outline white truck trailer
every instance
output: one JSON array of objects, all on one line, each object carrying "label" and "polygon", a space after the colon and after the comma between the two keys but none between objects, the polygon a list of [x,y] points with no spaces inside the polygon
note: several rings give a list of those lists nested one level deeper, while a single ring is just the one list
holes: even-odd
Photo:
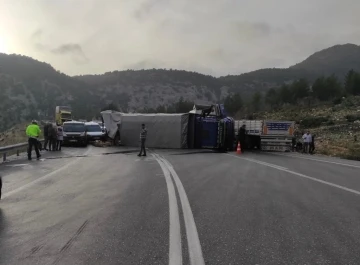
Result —
[{"label": "white truck trailer", "polygon": [[246,141],[245,139],[246,147],[244,148],[253,149],[257,149],[265,151],[292,151],[292,143],[294,134],[294,130],[295,122],[291,121],[284,121],[262,120],[235,120],[235,130],[237,134],[239,128],[244,125],[246,126]]}]

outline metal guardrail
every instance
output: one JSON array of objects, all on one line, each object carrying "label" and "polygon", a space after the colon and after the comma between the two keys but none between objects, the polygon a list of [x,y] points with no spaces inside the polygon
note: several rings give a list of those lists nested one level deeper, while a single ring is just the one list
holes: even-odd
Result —
[{"label": "metal guardrail", "polygon": [[[4,163],[7,159],[7,154],[11,151],[16,151],[16,155],[19,156],[21,150],[22,150],[28,146],[28,145],[27,141],[26,143],[21,143],[7,146],[3,147],[0,147],[0,155],[1,153],[3,157],[3,161]],[[39,141],[42,143],[45,141],[43,139]]]}]

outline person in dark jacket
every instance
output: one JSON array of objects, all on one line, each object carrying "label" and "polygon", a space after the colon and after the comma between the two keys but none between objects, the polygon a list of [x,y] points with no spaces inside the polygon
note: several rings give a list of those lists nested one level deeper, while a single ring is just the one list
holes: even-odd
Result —
[{"label": "person in dark jacket", "polygon": [[310,154],[314,154],[315,146],[315,135],[312,135],[312,137],[309,148],[309,152]]},{"label": "person in dark jacket", "polygon": [[246,125],[243,125],[239,128],[238,133],[238,142],[240,142],[241,147],[241,151],[244,152],[245,146],[246,130]]},{"label": "person in dark jacket", "polygon": [[47,147],[49,142],[49,127],[52,126],[48,123],[46,123],[43,129],[44,139],[44,150],[48,151]]},{"label": "person in dark jacket", "polygon": [[54,124],[50,124],[48,133],[49,143],[49,151],[54,151],[56,150],[57,134],[57,128]]},{"label": "person in dark jacket", "polygon": [[0,199],[1,201],[2,191],[2,179],[0,175]]}]

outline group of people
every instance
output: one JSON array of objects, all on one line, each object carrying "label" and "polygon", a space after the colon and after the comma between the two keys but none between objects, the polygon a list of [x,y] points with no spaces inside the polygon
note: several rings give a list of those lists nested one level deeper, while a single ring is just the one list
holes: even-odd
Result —
[{"label": "group of people", "polygon": [[61,151],[61,148],[63,140],[63,128],[62,126],[57,124],[47,123],[44,127],[44,141],[45,139],[44,145],[44,149],[47,151]]},{"label": "group of people", "polygon": [[[63,129],[61,125],[48,123],[44,127],[44,138],[45,140],[43,148],[48,151],[60,151],[62,146],[63,138]],[[39,141],[39,137],[41,133],[41,131],[37,121],[34,120],[26,129],[26,134],[28,138],[28,160],[32,160],[32,151],[34,148],[38,161],[41,157],[40,152],[41,146]]]},{"label": "group of people", "polygon": [[315,136],[310,133],[310,131],[308,131],[302,136],[303,144],[303,153],[312,154],[314,153],[315,147]]}]

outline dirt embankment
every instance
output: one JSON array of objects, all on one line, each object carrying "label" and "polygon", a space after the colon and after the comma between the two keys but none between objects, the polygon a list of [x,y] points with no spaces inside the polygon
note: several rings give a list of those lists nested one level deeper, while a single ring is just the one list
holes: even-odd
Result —
[{"label": "dirt embankment", "polygon": [[285,107],[280,110],[261,113],[257,116],[264,119],[287,120],[293,120],[297,122],[297,134],[300,138],[303,132],[310,131],[315,137],[316,153],[331,156],[335,156],[350,159],[360,160],[360,97],[352,97],[341,100],[343,101],[336,105],[331,104],[325,105],[319,105],[311,108],[296,106],[291,106]]}]

